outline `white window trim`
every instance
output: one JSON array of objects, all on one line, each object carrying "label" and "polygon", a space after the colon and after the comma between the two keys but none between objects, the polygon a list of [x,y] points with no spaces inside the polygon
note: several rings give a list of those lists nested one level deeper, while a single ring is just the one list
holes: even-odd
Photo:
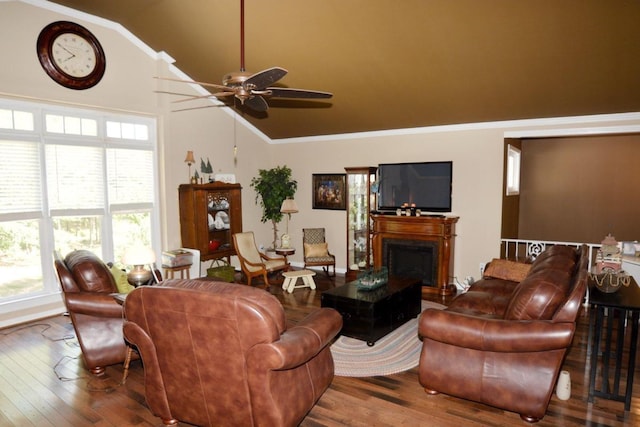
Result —
[{"label": "white window trim", "polygon": [[[147,209],[151,211],[151,237],[153,249],[157,254],[161,254],[160,211],[160,198],[158,160],[157,121],[154,117],[78,108],[26,101],[0,98],[0,108],[32,112],[34,116],[34,131],[26,130],[0,129],[0,139],[36,142],[41,143],[41,154],[44,159],[44,148],[46,144],[94,145],[109,148],[134,148],[152,151],[153,161],[153,179],[155,183],[152,203],[138,203],[113,205],[110,210],[109,205],[103,211],[89,210],[93,213],[106,216],[125,211]],[[0,305],[4,314],[0,318],[0,327],[41,317],[52,314],[51,304],[57,305],[62,302],[59,285],[53,268],[52,255],[54,247],[50,221],[53,215],[76,215],[89,212],[60,210],[55,212],[49,212],[45,197],[43,212],[21,212],[13,214],[0,214],[0,222],[29,219],[41,219],[45,225],[41,229],[41,254],[44,292],[30,294],[25,296],[0,300]],[[44,126],[45,114],[60,114],[94,119],[98,121],[98,133],[96,137],[81,135],[58,134],[46,132]],[[148,140],[106,138],[106,121],[115,121],[124,123],[145,125],[148,129]],[[105,244],[103,248],[105,252],[104,257],[113,257],[113,248],[111,244]],[[112,234],[110,221],[105,221],[107,228],[102,232]],[[46,179],[44,166],[41,179]],[[38,313],[37,306],[42,306],[43,310]],[[59,308],[53,310],[61,313]]]},{"label": "white window trim", "polygon": [[521,150],[508,143],[507,150],[507,160],[506,183],[505,182],[507,196],[520,195],[520,182],[521,160]]}]

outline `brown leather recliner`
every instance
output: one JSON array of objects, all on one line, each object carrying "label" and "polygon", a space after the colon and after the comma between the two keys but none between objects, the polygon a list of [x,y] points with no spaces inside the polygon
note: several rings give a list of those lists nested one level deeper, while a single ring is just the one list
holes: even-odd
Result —
[{"label": "brown leather recliner", "polygon": [[588,252],[585,245],[578,249],[565,246],[554,246],[539,256],[531,266],[527,275],[519,282],[496,278],[486,277],[472,285],[468,292],[457,296],[446,310],[427,309],[421,315],[419,321],[419,334],[423,342],[419,366],[419,382],[429,394],[443,393],[483,403],[517,413],[527,422],[536,422],[544,417],[561,367],[575,332],[577,315],[586,291]]},{"label": "brown leather recliner", "polygon": [[342,327],[342,319],[336,310],[324,308],[314,311],[295,326],[287,328],[283,307],[275,297],[264,290],[220,282],[174,279],[153,287],[137,288],[128,295],[124,305],[125,317],[124,333],[128,341],[137,346],[144,364],[146,401],[152,412],[161,418],[165,425],[176,425],[178,420],[202,426],[297,426],[332,382],[334,367],[329,344]]},{"label": "brown leather recliner", "polygon": [[79,343],[86,366],[94,375],[103,375],[106,366],[122,363],[125,359],[127,349],[123,335],[123,312],[122,307],[110,294],[118,292],[114,279],[108,267],[94,254],[87,250],[78,250],[70,252],[63,260],[58,252],[54,252],[54,266],[63,291],[63,297]]}]

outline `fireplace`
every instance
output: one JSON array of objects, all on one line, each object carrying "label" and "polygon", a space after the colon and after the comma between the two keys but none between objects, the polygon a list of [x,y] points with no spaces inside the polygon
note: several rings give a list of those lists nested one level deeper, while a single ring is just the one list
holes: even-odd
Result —
[{"label": "fireplace", "polygon": [[437,242],[431,241],[415,240],[383,239],[382,247],[383,255],[383,265],[387,265],[390,275],[401,277],[415,278],[420,279],[423,286],[437,286],[437,277],[438,251]]},{"label": "fireplace", "polygon": [[452,216],[404,216],[372,214],[373,227],[372,228],[374,267],[386,266],[389,270],[389,274],[417,278],[422,281],[422,294],[429,294],[436,293],[445,296],[455,294],[455,286],[450,283],[453,273],[453,262],[455,231],[455,225],[459,218]]}]

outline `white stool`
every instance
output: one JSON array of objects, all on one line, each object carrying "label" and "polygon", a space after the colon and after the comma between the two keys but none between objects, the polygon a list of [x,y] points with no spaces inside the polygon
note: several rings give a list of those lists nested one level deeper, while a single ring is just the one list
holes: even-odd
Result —
[{"label": "white stool", "polygon": [[[291,293],[296,288],[310,287],[312,289],[316,289],[316,286],[313,277],[316,273],[310,270],[300,270],[296,271],[292,271],[284,272],[282,274],[285,278],[282,287],[282,289]],[[304,284],[297,286],[296,284],[298,278],[302,278]]]}]

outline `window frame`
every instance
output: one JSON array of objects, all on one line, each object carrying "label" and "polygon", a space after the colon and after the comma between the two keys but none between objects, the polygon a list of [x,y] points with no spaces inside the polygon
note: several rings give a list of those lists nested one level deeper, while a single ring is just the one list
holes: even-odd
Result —
[{"label": "window frame", "polygon": [[[102,216],[102,256],[105,261],[114,261],[113,232],[112,218],[115,213],[134,212],[149,213],[151,225],[150,235],[152,248],[159,255],[161,238],[160,227],[160,201],[157,126],[157,119],[153,116],[115,113],[111,111],[89,109],[10,99],[0,97],[0,109],[6,109],[32,113],[34,122],[33,130],[10,129],[0,128],[0,140],[38,143],[41,165],[40,178],[43,183],[41,211],[29,211],[0,214],[0,222],[37,219],[39,223],[40,251],[43,291],[0,298],[0,304],[21,302],[39,296],[50,296],[61,292],[51,260],[54,249],[53,218],[63,216],[96,215]],[[49,206],[45,151],[47,145],[90,146],[100,148],[104,168],[103,175],[104,207],[100,209],[61,209],[51,210]],[[107,162],[107,149],[138,149],[152,152],[153,195],[151,202],[111,204],[109,200]],[[59,115],[96,120],[97,135],[93,136],[48,132],[45,127],[47,114]],[[147,127],[147,140],[107,137],[106,128],[107,122],[118,122],[130,125]]]},{"label": "window frame", "polygon": [[506,196],[512,196],[520,194],[521,154],[521,150],[513,145],[509,144],[507,146],[507,167],[505,184]]}]

